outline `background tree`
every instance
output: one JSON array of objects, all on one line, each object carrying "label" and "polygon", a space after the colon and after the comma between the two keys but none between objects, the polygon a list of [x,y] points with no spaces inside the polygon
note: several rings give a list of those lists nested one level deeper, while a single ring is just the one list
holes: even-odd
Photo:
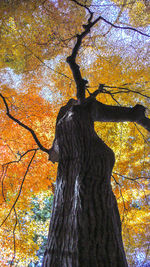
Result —
[{"label": "background tree", "polygon": [[[75,34],[83,31],[82,25],[87,23],[87,10],[72,1],[59,1],[55,2],[43,1],[18,2],[12,1],[9,5],[5,2],[1,2],[2,17],[1,22],[1,49],[3,57],[1,63],[1,91],[9,106],[10,114],[35,131],[43,147],[49,148],[54,136],[54,117],[61,105],[76,94],[75,87],[69,67],[66,63],[66,57],[70,55],[76,41]],[[110,1],[97,6],[95,2],[89,2],[90,10],[95,11],[95,18],[100,14],[104,16],[106,21],[102,20],[94,26],[94,30],[85,38],[78,59],[82,72],[82,76],[89,80],[89,89],[91,94],[97,89],[100,83],[106,85],[105,90],[98,95],[97,99],[106,104],[115,104],[115,100],[122,105],[134,106],[137,102],[148,107],[148,90],[147,49],[148,45],[147,28],[141,30],[146,36],[134,31],[116,29],[108,22],[112,22],[117,26],[123,22],[128,29],[129,19],[124,15],[132,4],[127,2],[117,7]],[[116,152],[117,160],[114,171],[112,184],[119,203],[120,209],[124,210],[123,215],[125,230],[125,243],[129,241],[127,235],[132,228],[131,236],[134,237],[136,231],[139,232],[137,245],[146,256],[147,247],[146,242],[146,232],[138,229],[142,222],[145,228],[148,221],[146,213],[147,209],[147,203],[145,198],[148,182],[144,178],[148,178],[148,155],[147,132],[137,126],[127,123],[114,124],[108,123],[104,128],[103,123],[95,125],[97,131],[107,143]],[[33,163],[32,158],[37,147],[29,132],[22,129],[22,134],[20,134],[21,127],[6,117],[3,101],[1,101],[1,124],[1,145],[3,150],[2,165],[2,198],[3,206],[2,213],[3,217],[2,223],[6,217],[6,210],[9,211],[13,205],[14,215],[16,211],[20,222],[19,211],[29,209],[28,205],[32,194],[44,190],[51,186],[55,176],[55,171],[45,154],[38,149]],[[6,246],[14,244],[17,253],[23,255],[24,247],[29,254],[35,249],[19,240],[19,224],[12,213],[5,222],[6,230],[2,227],[2,234],[7,236]],[[12,237],[8,234],[7,229],[11,229],[12,221],[15,226]],[[19,166],[16,162],[3,165],[9,161],[19,161]],[[130,257],[131,261],[136,262],[137,258]],[[130,239],[134,247],[135,238]],[[8,126],[12,127],[13,131],[8,130]],[[120,135],[119,141],[114,137]],[[39,174],[41,169],[43,180]],[[132,221],[133,216],[138,219]],[[24,155],[20,160],[20,154]],[[141,183],[134,178],[140,179]],[[53,180],[48,178],[53,176]]]}]

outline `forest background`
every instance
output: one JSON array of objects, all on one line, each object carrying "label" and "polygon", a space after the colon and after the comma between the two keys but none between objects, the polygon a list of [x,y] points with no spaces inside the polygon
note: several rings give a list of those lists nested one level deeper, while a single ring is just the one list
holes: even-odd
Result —
[{"label": "forest background", "polygon": [[[150,96],[149,81],[149,59],[148,55],[149,45],[149,14],[150,10],[149,1],[139,0],[132,1],[128,0],[97,1],[83,0],[78,1],[79,5],[75,1],[69,0],[64,1],[58,0],[30,0],[26,1],[12,0],[8,1],[2,0],[0,4],[0,136],[0,177],[1,181],[0,206],[0,266],[14,265],[19,266],[41,266],[41,261],[47,236],[56,177],[57,164],[48,161],[48,156],[40,150],[30,132],[23,128],[8,117],[4,98],[8,105],[10,114],[33,130],[44,147],[50,148],[54,139],[56,118],[60,107],[73,97],[75,98],[75,85],[66,58],[70,54],[76,39],[76,34],[82,31],[82,26],[87,20],[87,10],[82,6],[87,5],[94,13],[95,17],[101,15],[103,20],[96,24],[84,41],[79,53],[78,60],[83,75],[89,82],[86,94],[92,93],[101,84],[105,84],[105,91],[97,96],[98,100],[105,104],[116,105],[133,106],[138,103],[147,107],[145,115],[150,116],[149,103]],[[116,161],[112,178],[112,187],[117,199],[123,226],[123,238],[128,260],[130,266],[148,266],[149,262],[148,257],[149,248],[148,237],[148,187],[150,175],[149,170],[149,144],[150,138],[147,131],[134,123],[95,123],[95,129],[98,134],[115,153]]]}]

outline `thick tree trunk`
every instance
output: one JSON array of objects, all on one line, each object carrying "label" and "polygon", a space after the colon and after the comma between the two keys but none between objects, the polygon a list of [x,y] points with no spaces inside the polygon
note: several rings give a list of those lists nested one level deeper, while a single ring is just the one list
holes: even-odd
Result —
[{"label": "thick tree trunk", "polygon": [[110,182],[111,178],[111,174],[115,159],[113,151],[98,137],[94,130],[94,125],[91,113],[92,106],[89,102],[81,105],[68,105],[62,108],[59,113],[56,128],[56,133],[57,145],[59,149],[59,158],[58,173],[52,214],[49,231],[48,242],[43,261],[43,267],[123,267],[128,266],[127,263],[123,246],[121,232],[121,223],[116,200],[112,190]]}]

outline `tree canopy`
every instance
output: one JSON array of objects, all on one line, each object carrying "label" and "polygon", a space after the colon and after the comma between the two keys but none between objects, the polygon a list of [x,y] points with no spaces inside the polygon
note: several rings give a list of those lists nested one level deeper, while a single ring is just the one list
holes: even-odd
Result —
[{"label": "tree canopy", "polygon": [[[76,97],[75,83],[66,58],[70,55],[78,37],[86,27],[89,16],[89,9],[94,20],[99,18],[84,39],[77,58],[82,75],[89,82],[86,86],[86,96],[90,95],[103,84],[103,90],[96,98],[104,104],[114,105],[133,106],[140,104],[146,107],[146,117],[150,116],[149,103],[149,60],[148,56],[149,40],[149,2],[144,0],[136,1],[126,0],[122,1],[70,0],[63,1],[59,0],[31,0],[27,1],[13,0],[8,1],[2,0],[0,4],[0,22],[1,32],[0,51],[1,55],[0,62],[0,145],[1,149],[0,158],[0,166],[1,192],[0,196],[1,238],[0,242],[1,254],[1,264],[4,266],[14,261],[19,266],[28,266],[28,264],[37,260],[36,252],[42,242],[41,238],[35,243],[35,237],[38,229],[44,234],[49,223],[49,219],[37,220],[34,215],[33,202],[36,195],[41,209],[45,207],[43,203],[47,196],[53,194],[56,175],[57,164],[48,161],[48,156],[42,148],[50,149],[54,137],[56,116],[60,107],[70,99]],[[123,223],[123,237],[129,263],[133,266],[140,266],[148,261],[148,201],[149,167],[149,144],[150,138],[147,130],[133,122],[116,123],[112,122],[96,122],[95,127],[97,134],[115,151],[116,163],[113,171],[112,186],[117,199]],[[33,131],[40,142],[41,147],[39,147],[34,137]],[[8,114],[17,120],[13,120]],[[27,127],[23,127],[18,121]]]}]

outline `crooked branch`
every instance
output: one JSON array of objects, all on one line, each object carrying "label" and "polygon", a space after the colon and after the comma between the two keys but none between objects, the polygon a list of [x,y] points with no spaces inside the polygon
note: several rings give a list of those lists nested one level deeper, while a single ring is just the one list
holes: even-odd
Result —
[{"label": "crooked branch", "polygon": [[90,16],[86,25],[82,25],[84,29],[84,31],[76,36],[77,40],[72,50],[72,54],[71,55],[67,57],[67,63],[68,63],[70,67],[76,84],[77,90],[77,98],[79,101],[80,102],[84,101],[85,97],[85,90],[87,86],[88,81],[82,78],[79,65],[76,63],[76,59],[79,49],[80,49],[83,38],[89,33],[91,29],[98,21],[102,20],[109,25],[110,25],[115,28],[125,30],[131,30],[143,35],[147,37],[150,37],[148,34],[142,32],[135,28],[131,27],[129,27],[119,26],[112,23],[101,16],[97,17],[94,21],[92,21],[93,17],[93,12],[85,5],[81,3],[80,3],[76,0],[71,0],[71,1],[80,6],[84,8],[89,12]]},{"label": "crooked branch", "polygon": [[134,178],[126,176],[116,172],[112,172],[115,174],[125,179],[127,179],[133,181],[139,180],[142,179],[146,179],[144,180],[149,179],[150,179],[150,177],[142,177],[144,176]]},{"label": "crooked branch", "polygon": [[79,50],[81,46],[82,41],[86,35],[90,32],[91,28],[102,18],[100,17],[99,17],[92,22],[93,14],[94,13],[90,12],[90,17],[88,20],[88,21],[87,25],[83,25],[84,30],[85,29],[82,33],[77,35],[77,40],[75,45],[73,49],[72,50],[72,54],[68,57],[67,58],[67,62],[69,65],[72,71],[73,75],[77,88],[77,97],[80,102],[82,102],[85,98],[85,92],[86,86],[88,82],[87,80],[83,79],[81,74],[79,65],[76,62],[76,58]]},{"label": "crooked branch", "polygon": [[11,161],[4,164],[2,166],[3,169],[1,177],[2,189],[2,195],[5,202],[6,202],[5,196],[4,193],[4,180],[6,176],[7,170],[9,166],[10,165],[14,163],[16,163],[20,162],[23,157],[28,153],[33,151],[37,151],[38,149],[38,148],[36,149],[32,149],[28,150],[24,153],[21,155],[20,154],[20,158],[17,160]]},{"label": "crooked branch", "polygon": [[41,150],[47,153],[48,154],[49,154],[49,150],[44,147],[40,142],[35,133],[32,129],[23,123],[19,120],[14,117],[10,114],[9,108],[5,98],[1,93],[0,96],[2,99],[5,105],[6,109],[6,114],[7,116],[18,124],[25,129],[29,131],[32,135],[36,143],[40,149]]},{"label": "crooked branch", "polygon": [[117,29],[126,30],[131,30],[136,32],[144,36],[149,37],[150,37],[150,35],[146,34],[147,33],[142,32],[139,30],[135,28],[127,26],[119,26],[112,23],[107,20],[101,16],[100,17],[101,21],[102,20],[113,27]]},{"label": "crooked branch", "polygon": [[[122,177],[123,178],[131,181],[136,183],[141,189],[143,192],[145,199],[147,205],[149,205],[147,196],[144,189],[143,190],[142,183],[140,183],[136,180],[142,179],[145,180],[143,179],[147,180],[145,179],[150,179],[150,178],[142,177],[133,178],[125,176],[126,175],[121,175],[120,173],[114,172],[112,172],[118,176]],[[118,185],[120,185],[119,182]],[[115,179],[114,176],[113,178]]]},{"label": "crooked branch", "polygon": [[[105,19],[104,17],[100,16],[95,20],[96,22],[96,23],[100,20],[102,20],[109,25],[117,29],[126,30],[131,30],[136,32],[144,36],[149,37],[150,37],[150,35],[146,34],[147,33],[142,32],[139,30],[133,27],[126,26],[122,26],[116,25]],[[85,5],[80,3],[76,0],[71,0],[71,1],[84,8],[87,9],[90,14],[93,14],[89,8],[90,7],[88,7]]]},{"label": "crooked branch", "polygon": [[[101,93],[110,94],[111,92],[111,95],[114,95],[122,93],[132,93],[137,94],[143,97],[150,99],[150,97],[147,95],[137,91],[124,87],[120,86],[121,87],[117,86],[109,86],[104,84],[100,84],[97,90],[95,90],[92,94],[88,89],[87,87],[86,90],[88,91],[89,95],[95,97],[95,99],[97,95]],[[109,91],[103,88],[114,89],[118,89],[121,91]]]},{"label": "crooked branch", "polygon": [[150,99],[150,97],[140,92],[129,89],[130,88],[122,87],[108,86],[104,85],[106,86],[103,87],[108,88],[116,89],[114,88],[119,89],[123,91],[117,92],[110,92],[113,94],[117,94],[121,92],[126,93],[131,93],[129,92],[133,93],[138,94],[146,98]]},{"label": "crooked branch", "polygon": [[29,169],[36,154],[37,150],[36,148],[34,152],[34,153],[29,163],[25,173],[22,181],[21,184],[18,195],[17,196],[14,202],[14,203],[11,208],[9,212],[1,224],[0,227],[4,224],[10,215],[13,209],[14,209],[17,202],[21,194],[23,185],[26,177],[28,173]]},{"label": "crooked branch", "polygon": [[[33,151],[35,152],[39,149],[31,149],[22,154],[18,160],[11,161],[2,165],[3,171],[1,177],[2,177],[1,181],[2,179],[2,195],[4,199],[5,203],[6,201],[6,200],[4,192],[4,180],[6,176],[7,170],[9,166],[10,165],[14,163],[16,163],[20,162],[23,157],[28,153]],[[11,261],[10,266],[13,266],[16,255],[16,238],[15,233],[18,221],[17,213],[15,207],[15,205],[12,209],[14,210],[15,218],[15,223],[13,229],[13,244],[14,250],[13,257]],[[20,193],[21,195],[21,192]]]}]

